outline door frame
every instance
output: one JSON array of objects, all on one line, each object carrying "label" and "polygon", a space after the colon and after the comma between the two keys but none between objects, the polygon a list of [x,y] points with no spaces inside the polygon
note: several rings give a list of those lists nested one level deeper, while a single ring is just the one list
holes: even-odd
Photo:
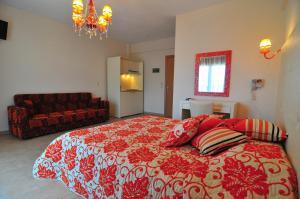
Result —
[{"label": "door frame", "polygon": [[[167,108],[166,103],[167,105],[167,88],[166,90],[167,84],[166,86],[167,76],[166,78],[167,74],[167,69],[166,71],[167,65],[167,60],[168,58],[172,58],[174,59],[174,63],[173,68],[175,68],[175,55],[166,55],[165,58],[165,79],[164,94],[164,116],[166,117]],[[172,99],[173,101],[174,87],[174,73],[173,75],[173,86]],[[173,102],[172,100],[172,104],[173,106]],[[172,109],[172,113],[173,115],[173,111]]]}]

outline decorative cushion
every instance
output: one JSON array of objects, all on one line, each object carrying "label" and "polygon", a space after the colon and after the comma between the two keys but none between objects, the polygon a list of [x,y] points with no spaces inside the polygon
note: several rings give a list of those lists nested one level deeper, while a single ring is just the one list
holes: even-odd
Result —
[{"label": "decorative cushion", "polygon": [[237,131],[245,133],[248,136],[254,139],[271,142],[279,142],[284,141],[287,139],[287,135],[285,131],[281,129],[273,123],[265,120],[257,119],[244,119],[234,126],[236,127],[232,128]]},{"label": "decorative cushion", "polygon": [[197,129],[200,121],[194,118],[189,118],[187,119],[186,119],[177,124],[169,134],[166,142],[161,145],[166,146],[179,146],[184,144],[191,140],[196,134],[197,133]]},{"label": "decorative cushion", "polygon": [[202,134],[195,137],[192,142],[192,145],[196,147],[196,148],[200,150],[200,154],[205,155],[212,155],[220,152],[232,146],[234,146],[248,141],[248,137],[245,135],[239,132],[234,131],[227,128],[222,127],[218,127],[210,130]]},{"label": "decorative cushion", "polygon": [[209,117],[209,115],[205,114],[201,114],[203,115],[199,115],[195,117],[193,117],[199,121],[199,123],[202,123],[205,119]]},{"label": "decorative cushion", "polygon": [[199,135],[218,126],[222,124],[223,122],[224,121],[218,118],[213,116],[210,116],[208,117],[200,123],[200,124],[198,128],[198,135]]},{"label": "decorative cushion", "polygon": [[230,118],[232,119],[227,119],[223,120],[223,122],[222,126],[225,127],[229,128],[230,129],[234,129],[237,124],[241,121],[245,119],[237,118]]}]

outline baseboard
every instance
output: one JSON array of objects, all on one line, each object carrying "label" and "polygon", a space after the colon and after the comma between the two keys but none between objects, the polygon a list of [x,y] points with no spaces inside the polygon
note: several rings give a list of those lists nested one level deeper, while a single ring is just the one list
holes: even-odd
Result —
[{"label": "baseboard", "polygon": [[0,135],[5,135],[9,134],[9,133],[8,129],[7,131],[0,131]]},{"label": "baseboard", "polygon": [[155,113],[151,112],[144,112],[145,115],[152,115],[164,117],[164,114]]}]

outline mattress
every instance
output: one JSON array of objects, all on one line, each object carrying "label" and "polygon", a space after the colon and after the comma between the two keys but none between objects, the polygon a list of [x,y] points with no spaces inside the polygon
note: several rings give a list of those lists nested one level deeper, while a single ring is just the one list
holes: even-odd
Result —
[{"label": "mattress", "polygon": [[179,121],[155,116],[145,116],[131,119],[86,129],[77,130],[64,134],[53,141],[36,161],[33,168],[33,176],[38,179],[51,179],[62,183],[70,190],[85,198],[199,198],[297,198],[297,180],[295,172],[290,163],[285,152],[281,146],[276,144],[257,141],[251,141],[231,148],[215,156],[201,156],[197,149],[188,144],[180,147],[164,147],[160,145],[166,140],[168,133]]}]

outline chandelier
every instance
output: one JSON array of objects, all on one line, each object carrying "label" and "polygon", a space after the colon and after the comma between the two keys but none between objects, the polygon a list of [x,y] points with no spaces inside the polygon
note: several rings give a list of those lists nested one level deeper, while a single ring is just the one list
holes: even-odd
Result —
[{"label": "chandelier", "polygon": [[89,35],[90,39],[94,36],[98,36],[97,35],[98,32],[100,36],[100,39],[102,39],[102,35],[106,35],[107,38],[107,36],[109,28],[112,22],[112,9],[109,5],[105,5],[102,10],[102,15],[98,17],[96,10],[93,0],[87,0],[87,3],[85,9],[85,13],[84,11],[83,0],[73,0],[72,9],[73,7],[72,19],[75,32],[78,32],[80,36],[81,31],[83,30]]}]

